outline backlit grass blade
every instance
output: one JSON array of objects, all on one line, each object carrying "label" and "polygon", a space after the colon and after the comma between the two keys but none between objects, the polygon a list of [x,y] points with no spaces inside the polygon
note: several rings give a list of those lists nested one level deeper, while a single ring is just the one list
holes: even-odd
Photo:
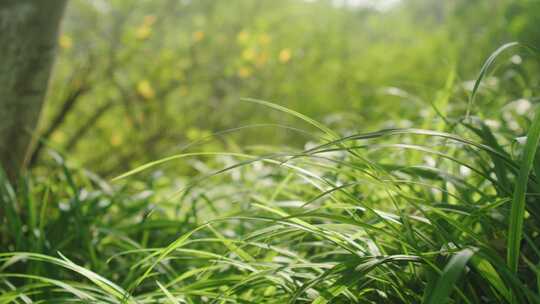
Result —
[{"label": "backlit grass blade", "polygon": [[188,240],[191,235],[200,230],[208,226],[206,225],[202,225],[184,234],[178,238],[173,242],[166,247],[159,251],[159,256],[135,282],[135,284],[129,289],[133,289],[138,286],[151,274],[152,270],[172,252],[176,249],[184,245],[184,243]]},{"label": "backlit grass blade", "polygon": [[337,138],[339,137],[335,132],[324,125],[309,117],[305,115],[285,107],[281,106],[277,104],[257,99],[251,98],[243,98],[242,100],[259,104],[291,115],[296,117],[300,119],[322,131],[326,134],[332,138]]},{"label": "backlit grass blade", "polygon": [[528,179],[529,179],[529,172],[531,171],[540,138],[540,108],[538,108],[531,126],[528,132],[526,143],[521,157],[519,173],[514,190],[510,218],[510,222],[508,230],[507,257],[507,263],[509,267],[514,273],[517,272],[520,252],[520,244],[523,233],[523,225],[525,210],[525,202]]},{"label": "backlit grass blade", "polygon": [[[419,263],[423,260],[417,256],[403,255],[391,255],[393,256],[377,257],[367,257],[363,262],[356,265],[357,266],[349,267],[352,265],[346,265],[345,270],[341,271],[341,277],[329,288],[311,303],[320,304],[333,303],[333,299],[347,290],[348,286],[353,286],[360,281],[366,279],[368,273],[383,264],[390,263],[408,262],[409,263]],[[343,265],[339,265],[335,267],[338,268]]]},{"label": "backlit grass blade", "polygon": [[476,268],[478,273],[488,281],[492,287],[498,291],[502,296],[505,300],[510,301],[510,293],[508,289],[505,285],[499,274],[497,272],[494,267],[488,260],[484,258],[479,255],[475,255],[471,260],[472,267]]},{"label": "backlit grass blade", "polygon": [[179,301],[171,294],[169,290],[158,281],[156,281],[156,283],[159,287],[160,289],[165,295],[171,304],[180,304],[180,301]]},{"label": "backlit grass blade", "polygon": [[517,42],[512,42],[505,44],[497,49],[496,51],[491,54],[482,67],[475,83],[471,94],[468,103],[465,118],[468,119],[474,99],[478,91],[479,87],[487,72],[497,57],[506,50],[515,46],[521,45]]},{"label": "backlit grass blade", "polygon": [[187,153],[174,155],[160,159],[159,160],[147,163],[129,171],[113,178],[112,181],[116,181],[141,172],[155,166],[174,160],[184,158],[198,156],[236,156],[240,157],[245,156],[245,154],[222,152],[196,152],[194,153]]}]

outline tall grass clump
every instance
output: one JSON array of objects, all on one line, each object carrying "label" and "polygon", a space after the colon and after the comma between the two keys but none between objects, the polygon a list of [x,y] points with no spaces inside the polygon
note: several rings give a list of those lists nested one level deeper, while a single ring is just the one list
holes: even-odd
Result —
[{"label": "tall grass clump", "polygon": [[[105,181],[87,171],[67,166],[60,156],[55,170],[45,177],[29,176],[16,190],[2,177],[1,185],[2,220],[0,246],[0,303],[413,303],[540,303],[540,200],[540,157],[536,154],[540,135],[540,107],[532,103],[527,113],[516,113],[508,106],[506,115],[496,122],[474,115],[474,109],[483,107],[474,100],[483,94],[482,84],[497,56],[491,56],[470,93],[463,95],[453,72],[433,103],[434,110],[420,128],[388,128],[377,131],[351,133],[346,136],[293,110],[260,100],[245,100],[261,107],[295,117],[317,130],[309,132],[313,138],[303,151],[290,147],[246,146],[231,152],[185,152],[138,167],[111,181]],[[180,163],[189,163],[200,172],[199,176],[171,178],[157,168]],[[442,109],[462,100],[461,116],[450,116]],[[509,44],[496,51],[497,55],[516,45]],[[305,130],[282,126],[288,130],[305,134]]]}]

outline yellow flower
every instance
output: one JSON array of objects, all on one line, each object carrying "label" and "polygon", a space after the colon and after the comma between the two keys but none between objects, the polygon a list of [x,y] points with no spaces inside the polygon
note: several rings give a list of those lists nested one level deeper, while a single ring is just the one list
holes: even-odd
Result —
[{"label": "yellow flower", "polygon": [[198,42],[204,39],[205,35],[206,34],[202,31],[197,31],[192,34],[192,36],[194,41],[197,42]]},{"label": "yellow flower", "polygon": [[59,44],[61,48],[65,49],[69,49],[71,48],[73,44],[72,39],[70,36],[64,34],[59,37]]},{"label": "yellow flower", "polygon": [[57,143],[63,143],[65,141],[66,137],[65,133],[61,131],[55,131],[52,136],[52,140]]},{"label": "yellow flower", "polygon": [[252,73],[251,69],[248,67],[240,67],[237,73],[240,78],[248,78]]},{"label": "yellow flower", "polygon": [[240,43],[247,43],[249,39],[249,33],[247,31],[243,30],[242,31],[238,33],[237,37],[237,41]]},{"label": "yellow flower", "polygon": [[151,99],[155,97],[155,92],[150,83],[148,80],[141,80],[137,85],[137,91],[143,98],[147,99]]},{"label": "yellow flower", "polygon": [[268,34],[264,33],[260,35],[258,39],[259,43],[264,46],[269,44],[271,42],[271,38]]},{"label": "yellow flower", "polygon": [[279,54],[279,61],[283,63],[285,63],[289,61],[291,59],[292,55],[291,50],[288,48],[284,48],[286,49],[282,49]]},{"label": "yellow flower", "polygon": [[148,38],[152,33],[152,26],[155,22],[157,18],[153,15],[148,15],[146,16],[145,16],[142,24],[136,29],[136,33],[135,34],[136,38],[140,40],[144,40]]},{"label": "yellow flower", "polygon": [[242,53],[242,58],[248,61],[250,61],[254,59],[256,55],[256,53],[254,49],[252,48],[246,48]]},{"label": "yellow flower", "polygon": [[110,144],[113,146],[118,146],[122,144],[123,143],[123,139],[121,135],[117,133],[115,133],[111,136],[110,140]]},{"label": "yellow flower", "polygon": [[147,25],[144,24],[137,28],[135,35],[138,40],[144,40],[148,38],[151,35],[152,31],[151,27]]}]

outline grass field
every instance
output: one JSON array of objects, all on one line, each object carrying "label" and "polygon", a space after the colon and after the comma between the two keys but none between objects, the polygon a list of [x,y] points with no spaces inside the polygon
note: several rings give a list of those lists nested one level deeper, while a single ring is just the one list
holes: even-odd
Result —
[{"label": "grass field", "polygon": [[[406,128],[372,130],[363,126],[344,135],[291,109],[256,99],[243,100],[265,111],[272,111],[298,119],[306,128],[271,125],[310,138],[303,150],[287,146],[246,145],[230,151],[210,151],[204,148],[207,143],[230,134],[242,134],[243,128],[226,130],[190,145],[184,152],[136,167],[112,180],[106,180],[55,155],[56,167],[46,174],[29,175],[16,190],[2,178],[0,196],[3,209],[0,234],[0,303],[434,303],[540,303],[540,157],[536,155],[540,134],[540,108],[524,99],[510,104],[498,121],[475,115],[477,96],[484,94],[482,82],[489,75],[500,54],[512,51],[517,45],[509,43],[496,50],[481,69],[472,91],[464,91],[450,72],[446,86],[433,98],[433,107],[424,113],[423,123]],[[445,115],[453,98],[463,98],[468,106],[458,119]],[[187,164],[199,173],[195,176],[174,175],[175,170]]]}]

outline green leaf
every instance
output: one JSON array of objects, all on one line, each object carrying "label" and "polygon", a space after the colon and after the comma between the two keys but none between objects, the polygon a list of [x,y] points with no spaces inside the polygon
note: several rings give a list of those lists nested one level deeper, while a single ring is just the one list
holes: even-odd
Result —
[{"label": "green leaf", "polygon": [[423,303],[430,304],[443,304],[448,302],[451,292],[470,258],[474,255],[475,251],[472,249],[468,248],[460,251],[452,257],[443,270],[435,285],[434,289],[429,291],[430,294]]}]

